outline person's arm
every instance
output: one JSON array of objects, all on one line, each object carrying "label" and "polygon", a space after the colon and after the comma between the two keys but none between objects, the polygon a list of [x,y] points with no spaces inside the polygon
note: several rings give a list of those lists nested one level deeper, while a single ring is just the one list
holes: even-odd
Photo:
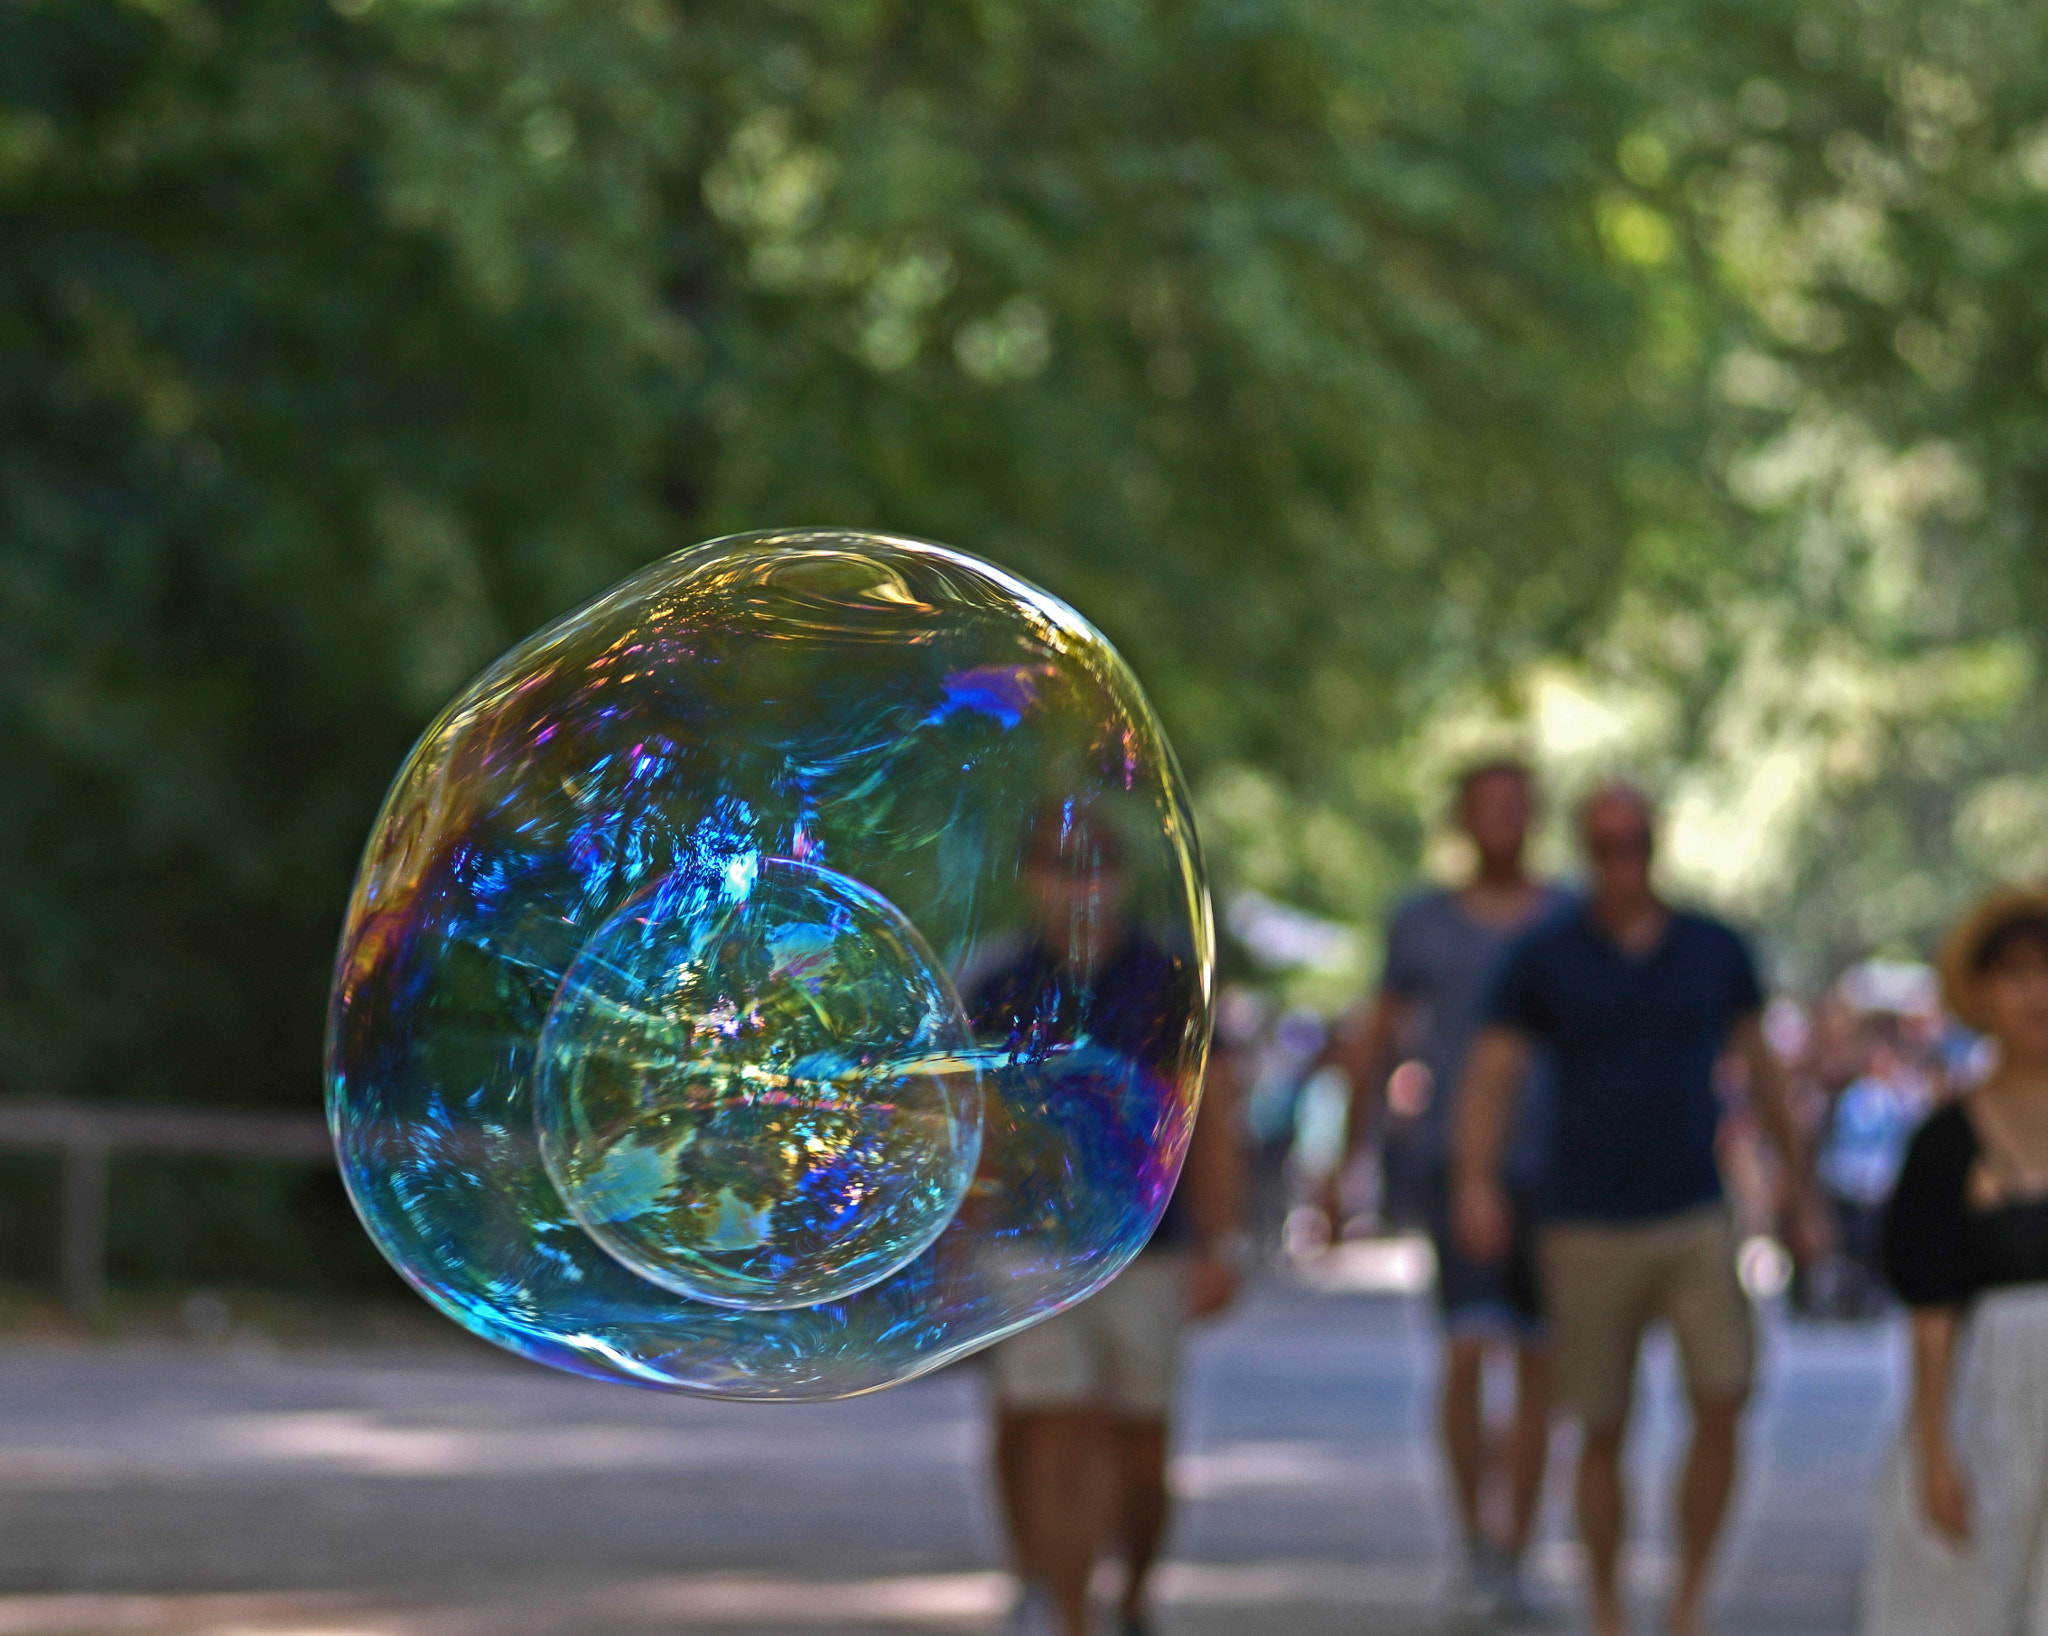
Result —
[{"label": "person's arm", "polygon": [[1349,1095],[1343,1150],[1328,1179],[1324,1208],[1331,1221],[1332,1237],[1341,1227],[1340,1183],[1358,1154],[1365,1148],[1378,1125],[1385,1094],[1407,1018],[1408,1001],[1382,987],[1369,1004],[1345,1015],[1333,1026],[1328,1041],[1309,1066],[1304,1079],[1329,1066],[1339,1067],[1347,1079]]},{"label": "person's arm", "polygon": [[1922,1502],[1932,1523],[1956,1542],[1967,1541],[1970,1533],[1970,1497],[1951,1449],[1947,1425],[1947,1409],[1959,1311],[1952,1307],[1915,1307],[1911,1312],[1913,1391],[1909,1425],[1919,1472]]},{"label": "person's arm", "polygon": [[1906,1427],[1917,1466],[1922,1504],[1932,1524],[1957,1541],[1969,1537],[1971,1500],[1948,1436],[1947,1412],[1960,1315],[1973,1289],[1967,1270],[1964,1193],[1979,1149],[1962,1110],[1953,1106],[1929,1119],[1912,1140],[1885,1213],[1881,1235],[1881,1260],[1889,1282],[1908,1308],[1911,1321],[1912,1395]]},{"label": "person's arm", "polygon": [[1457,1095],[1452,1145],[1454,1230],[1461,1247],[1477,1262],[1497,1261],[1507,1253],[1511,1237],[1511,1215],[1499,1171],[1530,1050],[1529,1040],[1518,1029],[1493,1023],[1481,1031],[1471,1047]]},{"label": "person's arm", "polygon": [[1211,1316],[1225,1309],[1236,1296],[1243,1257],[1244,1166],[1239,1134],[1239,1076],[1234,1056],[1225,1050],[1213,1053],[1184,1168],[1182,1188],[1196,1237],[1195,1258],[1189,1293],[1190,1314],[1198,1319]]},{"label": "person's arm", "polygon": [[1783,1065],[1763,1034],[1760,1011],[1752,1011],[1737,1020],[1730,1043],[1744,1064],[1751,1103],[1765,1132],[1780,1157],[1787,1183],[1786,1226],[1794,1250],[1804,1260],[1811,1260],[1825,1251],[1823,1217],[1813,1192],[1810,1145],[1793,1112],[1789,1081]]}]

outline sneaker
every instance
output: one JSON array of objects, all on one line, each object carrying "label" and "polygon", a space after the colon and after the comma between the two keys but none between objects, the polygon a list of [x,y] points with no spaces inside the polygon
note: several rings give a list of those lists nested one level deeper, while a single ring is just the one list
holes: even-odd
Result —
[{"label": "sneaker", "polygon": [[1525,1582],[1518,1564],[1503,1553],[1490,1550],[1477,1566],[1477,1575],[1484,1588],[1487,1622],[1497,1628],[1512,1630],[1536,1630],[1554,1628],[1563,1622],[1560,1612],[1533,1597]]},{"label": "sneaker", "polygon": [[1059,1627],[1050,1597],[1042,1585],[1027,1584],[1022,1586],[1005,1627],[1006,1636],[1059,1636]]},{"label": "sneaker", "polygon": [[1494,1598],[1488,1551],[1481,1546],[1467,1551],[1455,1565],[1446,1589],[1442,1629],[1447,1633],[1468,1633],[1482,1631],[1491,1624],[1494,1612]]}]

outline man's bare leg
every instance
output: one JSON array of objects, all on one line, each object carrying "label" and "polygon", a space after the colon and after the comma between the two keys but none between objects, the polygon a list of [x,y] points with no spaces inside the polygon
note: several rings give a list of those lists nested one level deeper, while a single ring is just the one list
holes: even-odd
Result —
[{"label": "man's bare leg", "polygon": [[1681,1537],[1681,1573],[1669,1617],[1673,1636],[1705,1636],[1705,1607],[1714,1551],[1734,1487],[1743,1399],[1694,1399],[1692,1441],[1679,1487],[1678,1508]]},{"label": "man's bare leg", "polygon": [[1625,1521],[1625,1507],[1620,1458],[1625,1425],[1586,1430],[1579,1460],[1576,1495],[1579,1527],[1587,1557],[1593,1636],[1624,1636],[1627,1618],[1619,1584],[1619,1556]]},{"label": "man's bare leg", "polygon": [[1485,1543],[1484,1506],[1488,1460],[1487,1439],[1483,1416],[1483,1380],[1486,1342],[1480,1337],[1454,1334],[1447,1338],[1439,1410],[1441,1439],[1463,1536],[1468,1548],[1476,1549]]},{"label": "man's bare leg", "polygon": [[1507,1459],[1511,1508],[1507,1551],[1512,1562],[1519,1563],[1524,1556],[1538,1516],[1551,1438],[1551,1384],[1549,1348],[1541,1344],[1522,1344],[1516,1351],[1516,1409],[1508,1440]]},{"label": "man's bare leg", "polygon": [[1120,1419],[1117,1424],[1118,1496],[1118,1530],[1126,1565],[1126,1577],[1119,1608],[1124,1620],[1141,1620],[1146,1612],[1149,1575],[1158,1558],[1167,1525],[1169,1506],[1167,1475],[1168,1426],[1163,1420]]},{"label": "man's bare leg", "polygon": [[1001,1487],[1010,1521],[1014,1560],[1020,1579],[1045,1588],[1065,1636],[1086,1636],[1089,1580],[1103,1531],[1104,1455],[1113,1431],[1109,1417],[1095,1408],[1004,1413],[999,1422],[997,1452]]},{"label": "man's bare leg", "polygon": [[1029,1525],[1023,1475],[1024,1425],[1032,1417],[1007,1409],[998,1408],[995,1421],[994,1462],[1006,1539],[1009,1546],[1012,1571],[1021,1579],[1026,1578],[1025,1563],[1034,1556],[1026,1536]]}]

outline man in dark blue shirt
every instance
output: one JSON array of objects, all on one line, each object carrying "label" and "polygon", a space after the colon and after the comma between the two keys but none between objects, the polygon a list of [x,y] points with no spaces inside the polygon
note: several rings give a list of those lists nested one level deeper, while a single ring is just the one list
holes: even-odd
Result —
[{"label": "man in dark blue shirt", "polygon": [[1653,809],[1639,789],[1619,783],[1599,789],[1580,809],[1591,891],[1580,912],[1555,918],[1517,942],[1502,961],[1460,1093],[1454,1155],[1456,1229],[1469,1254],[1494,1258],[1505,1252],[1510,1226],[1497,1165],[1530,1046],[1546,1045],[1554,1062],[1553,1135],[1540,1254],[1559,1392],[1584,1424],[1577,1511],[1589,1558],[1595,1636],[1621,1636],[1626,1622],[1616,1577],[1624,1520],[1620,1458],[1641,1334],[1659,1319],[1673,1328],[1693,1409],[1693,1439],[1678,1493],[1682,1562],[1670,1622],[1676,1636],[1702,1636],[1707,1573],[1734,1481],[1738,1426],[1753,1374],[1754,1332],[1747,1301],[1735,1275],[1733,1225],[1723,1200],[1715,1146],[1721,1108],[1713,1077],[1724,1051],[1740,1055],[1757,1112],[1794,1178],[1794,1224],[1808,1221],[1803,1148],[1789,1113],[1784,1075],[1760,1031],[1762,995],[1750,954],[1735,932],[1708,917],[1669,909],[1652,888]]}]

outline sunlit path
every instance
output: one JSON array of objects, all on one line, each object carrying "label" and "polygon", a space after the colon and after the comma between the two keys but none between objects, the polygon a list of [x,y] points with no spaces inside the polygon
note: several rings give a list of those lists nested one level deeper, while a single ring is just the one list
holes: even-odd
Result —
[{"label": "sunlit path", "polygon": [[[978,1380],[972,1369],[842,1405],[743,1408],[581,1384],[467,1348],[346,1355],[134,1345],[101,1349],[13,1346],[0,1367],[0,1633],[154,1632],[246,1636],[554,1636],[651,1632],[991,1631],[1008,1598],[981,1476]],[[1429,1631],[1446,1546],[1423,1426],[1430,1356],[1428,1315],[1413,1302],[1266,1290],[1202,1344],[1176,1477],[1185,1508],[1160,1593],[1168,1636]],[[1861,1550],[1861,1505],[1895,1384],[1889,1330],[1801,1328],[1774,1332],[1751,1481],[1725,1579],[1723,1628],[1763,1636],[1847,1632]],[[1640,1463],[1661,1464],[1672,1434],[1666,1359],[1656,1358]],[[1558,1600],[1568,1600],[1574,1569],[1556,1493],[1537,1573]],[[1662,1553],[1651,1545],[1632,1564],[1647,1614],[1661,1582]]]}]

